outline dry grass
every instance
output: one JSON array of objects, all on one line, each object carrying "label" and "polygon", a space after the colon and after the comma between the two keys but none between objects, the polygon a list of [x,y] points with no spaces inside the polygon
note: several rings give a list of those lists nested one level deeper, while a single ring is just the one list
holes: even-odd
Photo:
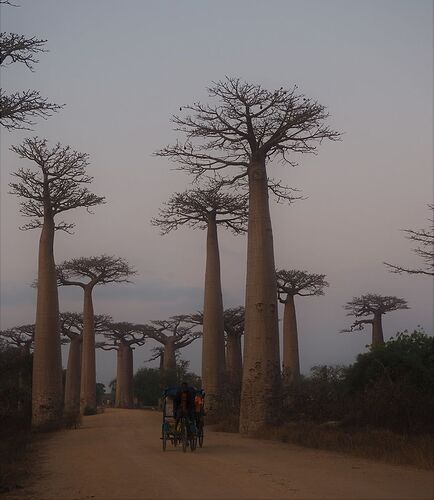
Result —
[{"label": "dry grass", "polygon": [[397,465],[409,465],[430,470],[434,468],[433,458],[434,444],[433,435],[408,435],[398,434],[385,430],[376,430],[368,429],[362,430],[344,429],[333,425],[329,426],[310,423],[290,423],[281,427],[270,429],[255,436],[262,439],[268,439],[295,444],[311,448],[328,450],[346,453],[361,457],[379,460]]}]

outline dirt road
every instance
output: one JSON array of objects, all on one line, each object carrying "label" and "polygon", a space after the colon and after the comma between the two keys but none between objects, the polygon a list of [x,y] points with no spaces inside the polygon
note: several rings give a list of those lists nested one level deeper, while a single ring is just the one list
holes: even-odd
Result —
[{"label": "dirt road", "polygon": [[180,499],[362,499],[433,499],[433,478],[431,473],[410,468],[397,467],[332,453],[307,449],[290,445],[243,438],[237,435],[207,431],[204,448],[184,454],[170,445],[164,454],[161,449],[160,434],[161,414],[149,411],[111,409],[102,414],[85,418],[81,429],[64,431],[53,434],[40,444],[34,476],[29,487],[13,496],[22,499]]}]

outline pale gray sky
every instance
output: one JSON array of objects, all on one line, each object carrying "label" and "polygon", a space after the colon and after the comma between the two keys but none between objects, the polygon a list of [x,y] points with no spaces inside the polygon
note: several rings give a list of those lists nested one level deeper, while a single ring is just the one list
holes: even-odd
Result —
[{"label": "pale gray sky", "polygon": [[[107,196],[107,204],[95,210],[94,216],[78,210],[69,214],[77,224],[75,236],[56,235],[56,260],[107,253],[124,257],[140,271],[134,283],[95,289],[95,313],[111,314],[116,321],[144,322],[202,308],[205,233],[184,229],[162,238],[148,221],[173,191],[185,189],[190,179],[165,160],[151,156],[154,151],[177,138],[170,125],[170,116],[181,106],[206,97],[205,86],[229,74],[272,88],[297,84],[302,92],[326,105],[331,114],[330,125],[344,133],[342,142],[322,145],[317,156],[302,157],[298,168],[270,166],[269,173],[302,190],[308,198],[290,207],[273,204],[272,211],[277,266],[326,274],[331,285],[324,297],[297,300],[302,368],[305,372],[316,363],[351,363],[369,341],[369,333],[348,335],[337,333],[350,322],[341,306],[354,296],[370,292],[405,297],[412,309],[388,314],[383,322],[386,336],[421,325],[432,334],[432,280],[425,277],[392,275],[381,261],[417,266],[418,262],[400,229],[426,227],[433,189],[433,6],[430,0],[337,0],[206,1],[16,0],[20,8],[1,7],[1,29],[47,39],[48,53],[42,54],[33,74],[17,64],[2,71],[2,86],[8,90],[34,88],[66,108],[46,121],[39,120],[33,132],[1,132],[1,328],[35,321],[35,292],[29,287],[36,273],[38,231],[21,232],[17,199],[7,194],[11,172],[24,165],[8,148],[32,134],[90,153],[94,192]],[[245,273],[246,238],[220,233],[224,306],[242,305]],[[98,353],[98,379],[105,383],[115,376],[115,356],[111,353]],[[60,291],[61,310],[81,310],[81,291],[69,289]],[[182,352],[195,371],[200,372],[200,341]],[[151,344],[135,351],[135,369],[143,365]]]}]

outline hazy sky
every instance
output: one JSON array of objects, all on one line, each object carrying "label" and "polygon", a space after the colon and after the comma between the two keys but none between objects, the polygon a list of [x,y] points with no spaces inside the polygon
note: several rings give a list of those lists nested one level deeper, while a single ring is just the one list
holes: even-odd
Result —
[{"label": "hazy sky", "polygon": [[[323,298],[297,298],[302,371],[318,363],[351,363],[370,340],[369,333],[338,334],[351,320],[341,306],[353,297],[368,292],[399,296],[408,300],[411,310],[392,312],[384,318],[385,336],[421,325],[432,334],[433,281],[427,277],[391,275],[382,264],[383,260],[416,267],[418,260],[400,229],[425,227],[433,192],[433,6],[431,0],[208,1],[86,0],[16,0],[20,7],[1,7],[1,30],[47,38],[48,53],[42,54],[34,73],[15,64],[1,71],[2,87],[8,90],[35,88],[55,102],[67,104],[63,110],[46,121],[39,120],[33,132],[1,130],[1,328],[35,321],[35,292],[29,285],[35,279],[39,231],[20,232],[17,227],[26,221],[18,214],[18,200],[7,193],[12,171],[27,165],[8,149],[34,134],[90,154],[94,193],[107,196],[107,204],[96,209],[93,216],[80,209],[67,215],[78,224],[74,235],[56,234],[56,261],[105,253],[123,256],[140,271],[133,284],[95,288],[95,312],[112,315],[116,321],[144,322],[201,309],[203,296],[205,232],[182,229],[163,237],[148,222],[174,190],[184,190],[191,180],[167,160],[151,156],[154,151],[176,139],[169,118],[181,106],[206,97],[206,86],[230,74],[271,89],[297,84],[300,91],[324,104],[331,114],[330,125],[343,132],[342,142],[321,145],[318,155],[301,157],[297,168],[269,166],[269,173],[302,190],[307,199],[290,206],[271,204],[277,266],[326,274],[331,286]],[[220,232],[223,289],[225,308],[244,303],[246,238]],[[98,352],[97,379],[107,384],[115,375],[115,354]],[[81,311],[81,289],[60,290],[60,310]],[[200,340],[182,352],[195,371],[200,372]],[[143,365],[153,341],[147,347],[135,350],[135,370]]]}]

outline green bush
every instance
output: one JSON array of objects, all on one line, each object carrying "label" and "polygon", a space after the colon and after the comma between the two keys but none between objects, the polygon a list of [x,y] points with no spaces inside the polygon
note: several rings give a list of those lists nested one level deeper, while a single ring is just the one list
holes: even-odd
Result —
[{"label": "green bush", "polygon": [[369,352],[359,355],[355,363],[349,367],[335,366],[319,366],[312,368],[310,376],[303,377],[289,388],[284,397],[284,404],[283,422],[296,421],[322,422],[337,420],[348,426],[358,428],[365,426],[388,429],[396,432],[413,433],[422,433],[431,432],[434,419],[434,338],[419,330],[412,333],[402,332],[380,347],[371,348]]}]

